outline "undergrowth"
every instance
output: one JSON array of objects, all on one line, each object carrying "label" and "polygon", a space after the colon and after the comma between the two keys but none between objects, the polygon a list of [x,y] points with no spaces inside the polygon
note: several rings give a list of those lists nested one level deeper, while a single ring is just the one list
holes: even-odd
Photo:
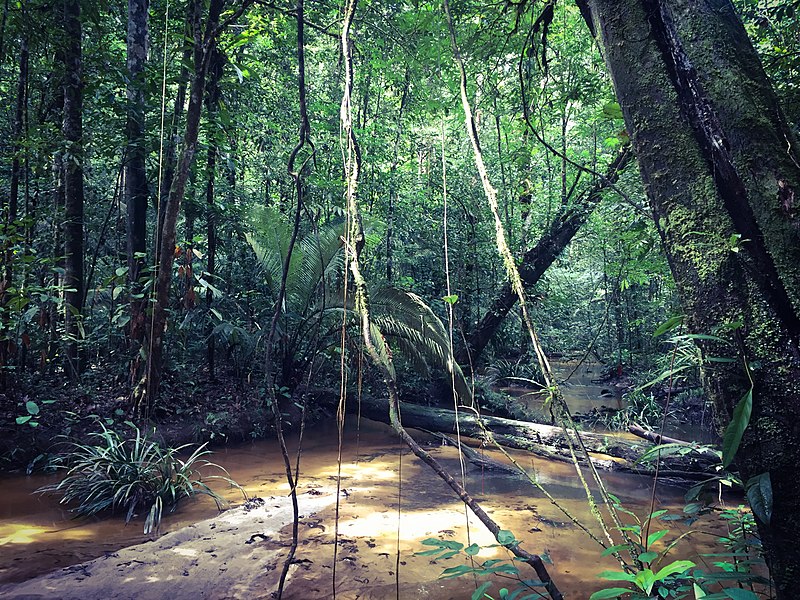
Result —
[{"label": "undergrowth", "polygon": [[[75,504],[73,510],[78,518],[109,511],[124,511],[126,524],[139,513],[147,513],[144,525],[144,534],[158,531],[164,510],[173,512],[181,500],[199,494],[207,495],[213,499],[218,509],[222,509],[225,500],[205,483],[209,480],[221,480],[243,491],[229,476],[224,468],[203,458],[211,453],[204,444],[194,448],[188,458],[181,458],[181,453],[188,452],[191,445],[187,444],[174,448],[164,448],[137,427],[133,427],[134,436],[127,438],[101,424],[101,431],[89,434],[95,444],[69,443],[68,451],[56,459],[55,468],[65,470],[66,474],[60,482],[39,488],[38,492],[61,494],[61,504]],[[215,469],[223,474],[201,477],[200,469]]]}]

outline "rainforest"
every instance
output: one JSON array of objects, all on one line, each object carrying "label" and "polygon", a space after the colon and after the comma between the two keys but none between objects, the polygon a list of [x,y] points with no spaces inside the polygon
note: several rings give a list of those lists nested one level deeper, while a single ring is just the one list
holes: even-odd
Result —
[{"label": "rainforest", "polygon": [[743,0],[3,0],[0,12],[0,365],[0,597],[80,599],[281,598],[510,600],[795,599],[800,566],[800,162],[800,0]]}]

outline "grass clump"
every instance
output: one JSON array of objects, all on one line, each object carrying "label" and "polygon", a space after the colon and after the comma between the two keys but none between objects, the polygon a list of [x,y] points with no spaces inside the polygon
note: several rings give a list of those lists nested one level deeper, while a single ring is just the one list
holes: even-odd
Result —
[{"label": "grass clump", "polygon": [[102,431],[91,433],[93,444],[71,443],[62,465],[57,463],[56,468],[66,469],[66,475],[60,482],[39,488],[38,492],[61,494],[61,504],[78,504],[73,510],[77,517],[91,516],[106,511],[124,511],[126,524],[139,512],[148,512],[143,526],[145,535],[159,530],[163,510],[173,512],[181,499],[200,494],[210,496],[221,511],[225,501],[202,480],[198,470],[209,468],[218,470],[223,474],[207,476],[207,480],[222,480],[242,490],[228,475],[224,468],[203,458],[211,453],[204,444],[195,448],[187,458],[180,458],[180,453],[188,450],[193,444],[188,444],[175,448],[164,448],[134,426],[135,435],[128,439],[101,424]]}]

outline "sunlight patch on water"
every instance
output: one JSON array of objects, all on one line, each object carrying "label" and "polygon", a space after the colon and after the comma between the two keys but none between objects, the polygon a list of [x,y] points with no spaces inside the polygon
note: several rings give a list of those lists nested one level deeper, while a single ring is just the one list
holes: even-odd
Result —
[{"label": "sunlight patch on water", "polygon": [[39,536],[48,532],[44,527],[34,527],[29,524],[23,523],[12,523],[0,526],[0,546],[8,544],[27,544],[35,542]]}]

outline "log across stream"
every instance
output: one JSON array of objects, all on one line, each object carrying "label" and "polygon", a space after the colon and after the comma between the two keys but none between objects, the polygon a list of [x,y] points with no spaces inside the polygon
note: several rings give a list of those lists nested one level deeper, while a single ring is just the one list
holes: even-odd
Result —
[{"label": "log across stream", "polygon": [[[556,460],[571,461],[570,446],[577,447],[578,441],[576,433],[553,426],[488,416],[478,417],[474,412],[465,408],[459,411],[403,403],[401,410],[403,424],[408,427],[439,432],[450,435],[459,432],[463,436],[485,440],[484,430],[489,430],[498,443],[506,447],[525,450],[539,456]],[[600,469],[649,474],[654,473],[654,463],[639,460],[653,444],[638,437],[630,437],[615,433],[597,433],[589,431],[580,431],[581,442],[591,454],[591,461]],[[706,479],[714,473],[718,459],[710,453],[693,452],[685,456],[666,456],[661,459],[660,476],[688,480]],[[360,409],[362,414],[372,419],[388,423],[388,402],[384,399],[362,398]]]}]

